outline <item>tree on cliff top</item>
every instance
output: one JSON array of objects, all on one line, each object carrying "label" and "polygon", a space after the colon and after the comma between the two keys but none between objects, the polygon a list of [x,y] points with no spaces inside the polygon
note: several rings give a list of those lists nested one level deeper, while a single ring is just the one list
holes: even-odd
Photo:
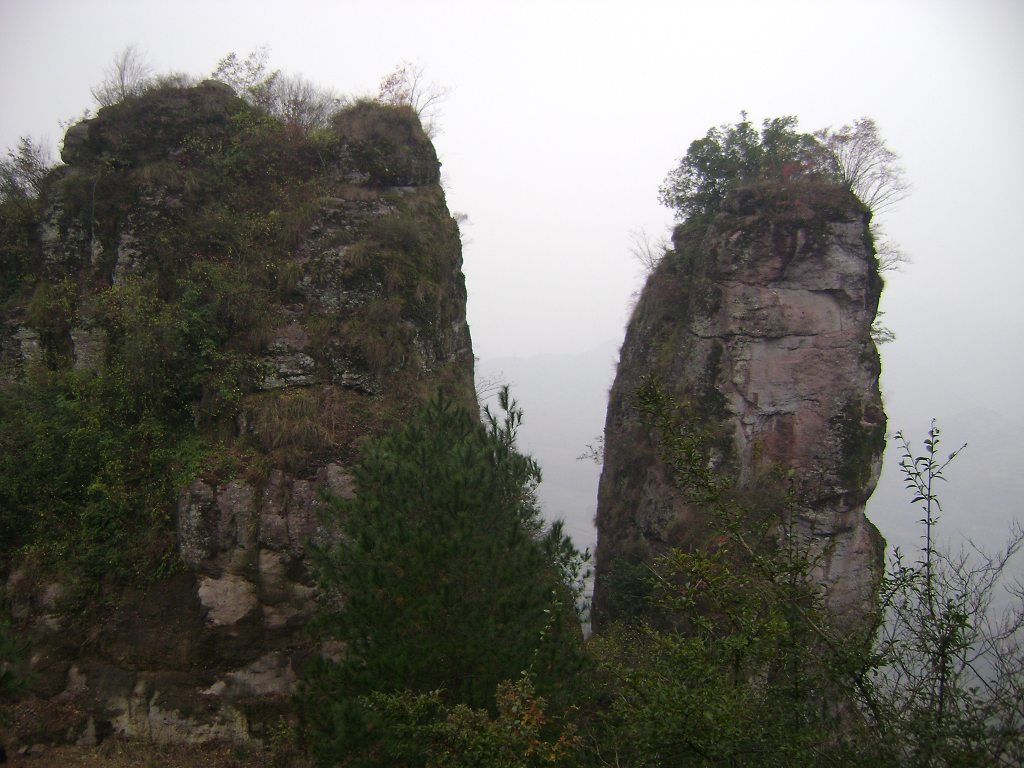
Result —
[{"label": "tree on cliff top", "polygon": [[104,72],[104,79],[90,90],[99,108],[119,103],[130,97],[139,95],[146,90],[152,80],[152,70],[142,52],[133,45],[129,45],[114,56],[112,63]]},{"label": "tree on cliff top", "polygon": [[403,60],[395,69],[383,78],[380,84],[377,100],[384,104],[410,107],[416,112],[428,137],[434,138],[440,130],[438,122],[440,105],[448,97],[448,90],[435,82],[428,82],[424,65]]},{"label": "tree on cliff top", "polygon": [[[842,185],[875,215],[906,197],[909,189],[895,153],[886,146],[874,121],[865,117],[838,129],[822,129],[812,135],[796,131],[797,117],[787,116],[764,120],[759,134],[742,111],[739,123],[711,128],[704,137],[691,143],[686,154],[668,175],[659,190],[659,201],[675,211],[677,220],[686,221],[707,216],[718,210],[731,190],[755,180],[787,181],[791,179],[821,178]],[[875,268],[879,273],[898,269],[910,258],[872,221],[871,228],[875,250]],[[871,335],[878,345],[893,340],[894,334],[875,320]],[[633,252],[642,262],[655,263],[643,250],[634,247]]]},{"label": "tree on cliff top", "polygon": [[741,183],[764,178],[786,179],[796,175],[815,173],[819,167],[820,146],[813,136],[796,132],[797,117],[789,116],[763,120],[760,134],[742,112],[740,121],[732,126],[724,125],[710,129],[704,137],[691,143],[687,153],[667,176],[659,191],[659,199],[664,205],[675,210],[677,218],[684,220],[709,214],[719,207],[729,191]]},{"label": "tree on cliff top", "polygon": [[232,87],[239,96],[255,106],[280,119],[287,125],[306,131],[327,126],[332,115],[345,104],[344,100],[330,89],[321,87],[297,75],[288,75],[279,70],[269,68],[270,49],[266,45],[253,50],[242,60],[233,50],[220,60],[211,77]]},{"label": "tree on cliff top", "polygon": [[904,198],[909,188],[895,154],[885,144],[874,121],[865,117],[836,130],[824,129],[813,134],[799,133],[795,115],[763,120],[759,133],[742,112],[739,123],[711,128],[704,137],[691,143],[686,154],[666,178],[659,191],[660,202],[675,210],[680,221],[707,215],[717,210],[730,190],[744,183],[760,179],[783,181],[795,178],[824,178],[843,184],[875,214]]},{"label": "tree on cliff top", "polygon": [[862,116],[851,126],[845,125],[836,130],[829,128],[818,130],[814,135],[826,152],[826,160],[837,177],[849,189],[875,214],[890,207],[906,197],[909,191],[909,185],[904,178],[898,155],[887,147],[874,120]]}]

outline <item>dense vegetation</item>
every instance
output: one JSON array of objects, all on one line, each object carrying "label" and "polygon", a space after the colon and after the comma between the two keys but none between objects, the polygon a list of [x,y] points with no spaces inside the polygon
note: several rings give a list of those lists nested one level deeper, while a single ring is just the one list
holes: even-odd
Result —
[{"label": "dense vegetation", "polygon": [[895,551],[879,586],[877,610],[858,627],[836,626],[813,581],[814,557],[790,530],[785,482],[773,488],[781,514],[765,517],[746,493],[737,493],[732,479],[710,469],[714,437],[701,426],[700,416],[666,396],[656,382],[648,380],[637,394],[636,406],[659,436],[664,458],[683,494],[709,511],[718,535],[694,551],[671,550],[652,565],[651,603],[673,619],[674,627],[656,620],[617,626],[594,642],[595,654],[612,678],[611,706],[598,717],[604,728],[600,765],[858,765],[969,766],[1018,764],[1024,754],[1024,712],[1021,707],[1022,595],[1011,587],[1009,612],[995,606],[1002,598],[1005,563],[1022,545],[1021,531],[1015,531],[1007,551],[995,555],[951,556],[934,546],[938,507],[937,489],[957,451],[942,459],[939,430],[933,427],[920,453],[898,434],[903,474],[918,506],[928,542],[912,564]]},{"label": "dense vegetation", "polygon": [[[345,655],[313,666],[300,697],[306,742],[324,765],[492,766],[772,766],[948,766],[1017,765],[1024,754],[1021,703],[1020,607],[1002,620],[993,608],[1008,553],[971,562],[948,556],[930,542],[912,564],[896,552],[880,585],[878,609],[857,626],[835,624],[814,581],[815,556],[788,527],[793,508],[783,477],[753,495],[710,466],[715,441],[696,414],[667,397],[651,379],[638,391],[635,406],[660,437],[662,453],[681,491],[709,512],[713,534],[706,545],[690,550],[672,549],[654,563],[646,576],[650,618],[622,621],[589,640],[581,657],[577,637],[564,622],[570,570],[558,567],[572,551],[554,529],[539,537],[534,509],[500,500],[528,500],[534,476],[529,459],[507,453],[516,420],[483,427],[439,402],[370,451],[359,473],[365,497],[340,505],[341,540],[321,554],[320,577],[330,596],[321,631],[345,644]],[[898,435],[904,473],[933,543],[938,499],[934,492],[950,460],[941,460],[939,431],[933,428],[919,453]]]},{"label": "dense vegetation", "polygon": [[[175,489],[211,455],[217,432],[197,433],[195,426],[230,420],[255,374],[244,354],[266,322],[266,296],[275,286],[259,261],[272,247],[253,220],[268,205],[259,198],[268,191],[251,183],[266,155],[258,144],[274,145],[273,128],[239,102],[239,111],[215,128],[183,125],[181,143],[190,148],[186,162],[169,164],[141,148],[100,155],[90,164],[78,164],[70,174],[51,173],[39,201],[58,193],[66,216],[71,220],[90,209],[94,247],[101,255],[90,268],[52,280],[38,242],[26,241],[15,262],[19,269],[4,286],[7,302],[38,335],[42,356],[20,381],[6,381],[0,415],[4,485],[0,492],[0,556],[5,562],[17,548],[29,547],[47,562],[62,562],[87,582],[148,572],[169,550],[169,508]],[[110,255],[118,250],[113,235],[125,211],[144,204],[155,183],[184,197],[190,210],[204,213],[153,227],[145,244],[157,268],[112,282]],[[77,325],[104,332],[103,363],[93,371],[73,368],[70,330]],[[110,107],[109,119],[132,123],[146,120],[138,99]],[[240,145],[228,161],[223,142]],[[231,132],[231,120],[244,127]]]},{"label": "dense vegetation", "polygon": [[[992,606],[1007,557],[1021,545],[1018,536],[1004,555],[972,562],[945,555],[929,543],[912,564],[897,552],[879,586],[879,605],[858,626],[836,625],[814,580],[815,556],[788,527],[795,506],[783,477],[766,477],[761,488],[742,490],[710,460],[718,448],[701,415],[674,402],[651,380],[636,395],[634,406],[658,437],[665,462],[684,496],[707,511],[712,529],[707,544],[689,550],[671,549],[640,577],[647,609],[588,640],[583,670],[563,680],[563,692],[553,701],[536,693],[532,666],[520,677],[510,672],[490,705],[490,684],[468,695],[460,678],[430,677],[402,686],[392,678],[375,690],[353,688],[343,672],[334,678],[334,692],[350,691],[322,698],[313,712],[336,711],[328,720],[373,733],[372,746],[358,751],[359,759],[377,765],[813,766],[822,765],[1016,765],[1022,758],[1020,611],[1001,622]],[[715,213],[749,185],[797,186],[794,194],[823,195],[837,188],[856,195],[856,184],[828,151],[827,135],[797,134],[792,117],[766,122],[760,136],[746,123],[715,130],[694,145],[662,193],[690,223]],[[933,491],[946,466],[938,458],[939,432],[934,429],[919,455],[901,438],[904,471],[932,543],[937,499]],[[379,649],[402,658],[438,640],[416,638],[400,650],[405,633],[394,633]],[[328,761],[354,759],[353,754],[329,749],[339,743],[315,728],[306,733]],[[439,545],[420,541],[403,547],[387,562],[405,564]],[[404,432],[404,455],[414,456],[434,442],[424,434]],[[537,647],[527,633],[502,646],[509,658]],[[423,626],[450,613],[423,595]],[[344,701],[357,703],[363,715],[353,723],[336,712]],[[345,573],[340,555],[326,573]],[[490,623],[483,617],[472,622],[486,633]],[[448,650],[445,645],[427,654],[436,659]],[[444,578],[436,566],[428,579]],[[470,555],[447,555],[457,563]],[[448,455],[434,446],[429,455]],[[395,498],[387,507],[404,508]],[[477,603],[465,600],[466,613]]]},{"label": "dense vegetation", "polygon": [[434,711],[447,704],[486,710],[502,683],[526,674],[528,689],[514,689],[525,695],[535,688],[563,709],[582,658],[580,618],[577,612],[583,556],[576,552],[558,525],[544,526],[532,491],[541,478],[537,463],[515,450],[515,439],[522,413],[504,390],[501,400],[503,416],[486,413],[486,427],[472,414],[446,400],[436,400],[403,427],[367,449],[355,471],[358,497],[338,504],[332,517],[338,540],[315,555],[315,568],[326,604],[318,626],[321,633],[346,648],[341,661],[322,660],[308,672],[300,699],[310,737],[320,757],[379,765],[383,755],[399,756],[383,733],[382,712],[367,695],[412,692],[437,698],[416,704]]},{"label": "dense vegetation", "polygon": [[742,184],[764,179],[780,181],[824,173],[821,146],[812,135],[799,133],[795,130],[796,117],[785,117],[765,120],[760,134],[744,116],[735,126],[723,126],[710,129],[706,136],[691,143],[686,155],[666,179],[660,191],[660,200],[682,219],[706,216],[719,209],[729,192]]},{"label": "dense vegetation", "polygon": [[[715,533],[706,547],[670,551],[642,575],[651,610],[583,643],[578,604],[582,558],[557,526],[543,526],[534,494],[541,470],[514,442],[522,414],[504,392],[501,412],[480,420],[443,396],[417,410],[422,392],[396,374],[388,382],[408,418],[392,431],[371,407],[329,395],[257,393],[253,354],[265,349],[267,330],[298,288],[294,249],[310,229],[327,168],[344,164],[361,181],[347,192],[356,203],[381,189],[437,172],[408,104],[347,104],[270,72],[258,57],[225,59],[217,70],[243,97],[130,74],[130,57],[98,93],[111,133],[150,135],[154,144],[87,142],[70,168],[51,170],[36,148],[26,141],[0,164],[0,303],[39,339],[40,357],[0,385],[0,573],[19,563],[64,572],[79,608],[116,585],[159,577],[177,568],[170,512],[176,491],[197,475],[221,480],[282,465],[298,471],[359,436],[376,436],[355,456],[357,499],[336,501],[314,561],[323,607],[311,630],[327,651],[307,668],[296,701],[298,746],[323,764],[411,766],[1018,765],[1024,760],[1021,613],[995,625],[989,610],[1008,556],[976,562],[947,557],[933,545],[935,482],[944,472],[935,429],[919,455],[903,440],[904,473],[921,510],[929,542],[913,564],[896,555],[880,587],[878,610],[857,630],[835,628],[812,578],[814,559],[788,530],[786,483],[758,489],[764,505],[736,492],[731,478],[713,471],[703,422],[648,381],[633,403],[659,437],[666,464],[686,496],[708,510]],[[812,135],[797,132],[794,118],[769,119],[758,133],[745,118],[695,142],[661,189],[662,199],[690,224],[712,215],[749,184],[843,185],[871,206],[856,168],[850,146],[872,147],[873,124]],[[444,205],[428,192],[390,201],[398,211],[363,227],[350,241],[356,278],[386,286],[386,295],[357,320],[326,312],[312,320],[314,341],[327,349],[338,340],[375,376],[396,370],[401,324],[441,301],[433,254],[446,233],[426,226]],[[158,193],[172,194],[181,205],[160,211],[158,222],[134,223],[151,264],[115,276],[119,225],[157,210]],[[87,224],[75,263],[54,265],[46,256],[44,211],[58,200],[65,234],[74,221]],[[0,694],[24,685],[12,672],[27,648],[0,615]],[[76,366],[72,331],[102,331],[101,366]],[[243,410],[279,442],[235,432]],[[197,93],[223,108],[180,110]],[[361,423],[326,427],[328,412]],[[367,257],[370,250],[389,255],[387,271]],[[171,108],[196,120],[164,121]]]},{"label": "dense vegetation", "polygon": [[[410,327],[443,315],[443,284],[457,234],[438,187],[434,153],[409,106],[372,102],[304,102],[283,77],[256,68],[238,98],[222,85],[148,79],[141,83],[113,82],[118,92],[91,122],[72,127],[63,151],[69,165],[56,167],[27,139],[0,164],[0,306],[39,351],[22,369],[20,354],[4,354],[0,382],[0,572],[5,574],[13,561],[63,572],[76,604],[108,583],[162,575],[177,567],[171,512],[179,489],[197,475],[223,481],[245,472],[255,480],[272,465],[303,472],[321,456],[354,453],[358,436],[382,431],[394,417],[430,394],[413,373],[401,373],[402,349],[411,343]],[[306,292],[328,290],[325,266],[300,269],[297,248],[314,228],[324,196],[356,208],[400,184],[424,184],[423,189],[386,200],[391,215],[351,225],[333,245],[354,251],[345,279],[377,288],[360,314],[303,305],[316,359],[343,359],[373,382],[388,379],[388,405],[333,386],[304,392],[260,391],[270,333],[300,297],[298,280],[306,279]],[[240,413],[253,428],[237,430]],[[338,174],[347,174],[355,181],[339,186]]]},{"label": "dense vegetation", "polygon": [[759,132],[742,112],[739,123],[711,128],[703,138],[693,141],[685,155],[668,175],[659,191],[659,199],[683,221],[707,217],[720,209],[729,194],[747,185],[763,182],[781,184],[801,182],[811,189],[815,182],[840,185],[856,196],[867,209],[876,213],[903,198],[907,190],[897,156],[885,145],[873,120],[864,118],[837,130],[823,129],[811,134],[799,132],[795,116],[765,119]]}]

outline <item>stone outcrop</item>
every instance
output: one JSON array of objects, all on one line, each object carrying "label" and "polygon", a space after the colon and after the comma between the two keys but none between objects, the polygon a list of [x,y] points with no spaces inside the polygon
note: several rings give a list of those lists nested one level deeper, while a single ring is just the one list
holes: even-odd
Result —
[{"label": "stone outcrop", "polygon": [[863,511],[879,475],[885,425],[878,385],[880,362],[870,334],[881,289],[865,209],[841,189],[806,182],[748,187],[735,192],[710,223],[682,225],[675,232],[674,247],[649,277],[629,324],[610,401],[605,432],[605,461],[599,489],[594,615],[597,627],[643,608],[631,602],[630,573],[670,546],[700,546],[708,535],[707,511],[688,504],[670,477],[651,427],[636,412],[634,397],[645,377],[654,376],[667,393],[717,437],[719,454],[710,458],[718,470],[734,477],[739,490],[755,491],[770,477],[782,477],[797,490],[795,527],[819,562],[817,575],[826,588],[829,607],[840,620],[854,620],[865,608],[881,566],[882,539]]},{"label": "stone outcrop", "polygon": [[[50,175],[34,282],[71,287],[75,299],[58,305],[73,314],[50,323],[49,316],[15,300],[0,326],[0,381],[15,387],[35,364],[103,373],[129,330],[112,324],[97,298],[143,295],[157,306],[197,261],[211,274],[249,280],[260,292],[249,323],[232,321],[220,344],[239,360],[233,415],[205,417],[202,402],[194,403],[196,433],[224,447],[218,464],[187,479],[165,517],[174,523],[153,537],[173,537],[175,555],[164,563],[165,571],[107,588],[90,615],[68,611],[69,576],[29,559],[9,571],[5,592],[12,618],[30,641],[28,668],[34,694],[11,712],[14,740],[29,744],[52,739],[94,743],[110,734],[164,741],[250,740],[264,738],[290,704],[289,697],[304,664],[320,650],[303,630],[315,607],[315,588],[307,564],[310,542],[330,543],[318,513],[328,497],[351,498],[355,491],[349,472],[362,438],[383,432],[440,387],[474,409],[473,364],[458,228],[446,208],[435,151],[410,110],[362,103],[341,112],[317,145],[301,142],[241,101],[224,85],[208,82],[191,89],[164,89],[107,109],[68,130],[62,156],[67,165]],[[264,249],[260,264],[243,250],[250,245]]]}]

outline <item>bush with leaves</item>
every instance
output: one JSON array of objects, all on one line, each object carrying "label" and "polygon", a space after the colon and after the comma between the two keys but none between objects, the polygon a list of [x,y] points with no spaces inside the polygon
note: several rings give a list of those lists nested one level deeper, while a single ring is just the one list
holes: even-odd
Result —
[{"label": "bush with leaves", "polygon": [[872,708],[879,713],[878,730],[902,765],[923,766],[979,765],[1016,766],[1024,761],[1024,584],[1007,582],[1008,565],[1024,546],[1024,529],[1016,522],[1006,548],[993,556],[975,548],[955,555],[938,546],[936,537],[941,507],[938,491],[949,465],[966,446],[962,446],[944,457],[940,452],[940,429],[933,423],[920,451],[915,451],[901,432],[895,438],[901,450],[900,469],[921,515],[923,545],[918,560],[908,564],[896,549],[881,590],[882,622],[877,644],[878,666],[872,690]]},{"label": "bush with leaves", "polygon": [[231,86],[246,101],[282,121],[288,126],[304,131],[327,127],[331,117],[343,104],[343,100],[332,91],[317,85],[297,75],[289,75],[277,70],[269,69],[270,50],[266,45],[251,51],[243,60],[234,52],[230,52],[218,62],[212,77]]},{"label": "bush with leaves", "polygon": [[813,766],[825,763],[856,764],[864,722],[844,697],[867,657],[870,642],[864,633],[834,631],[820,588],[812,576],[818,563],[793,528],[796,499],[779,480],[769,490],[780,496],[778,503],[755,505],[736,490],[732,478],[716,470],[710,460],[715,441],[699,422],[649,379],[638,393],[638,408],[660,435],[664,457],[679,488],[710,517],[711,536],[707,545],[691,551],[672,549],[650,565],[648,619],[616,626],[594,642],[609,705],[589,738],[599,764],[640,766],[685,765]]},{"label": "bush with leaves", "polygon": [[517,680],[500,683],[495,696],[496,715],[461,704],[447,705],[440,690],[419,694],[408,691],[390,694],[375,693],[366,698],[368,708],[378,716],[387,734],[382,740],[381,763],[390,766],[423,765],[427,768],[540,768],[544,766],[576,766],[581,757],[579,740],[572,723],[562,724],[551,732],[546,700],[537,696],[530,676],[525,673]]},{"label": "bush with leaves", "polygon": [[[1024,546],[1024,532],[1015,527],[1006,549],[994,557],[978,552],[953,557],[935,546],[939,484],[958,451],[940,459],[938,429],[932,426],[923,453],[916,454],[900,434],[901,470],[921,510],[925,541],[920,560],[908,566],[897,550],[880,586],[878,611],[857,627],[836,627],[823,606],[809,547],[793,534],[787,516],[762,516],[732,493],[732,482],[709,465],[709,441],[698,423],[649,381],[641,390],[638,403],[660,435],[667,464],[688,498],[711,514],[717,534],[708,546],[692,551],[671,550],[650,567],[650,595],[662,621],[616,626],[593,643],[602,670],[607,706],[587,736],[598,765],[884,765],[931,766],[1020,765],[1024,754],[1024,591],[1018,583],[1001,592],[1010,559]],[[1001,612],[994,609],[1000,597],[1010,605]]]},{"label": "bush with leaves", "polygon": [[534,460],[517,452],[514,440],[523,415],[505,389],[501,394],[502,418],[487,411],[485,425],[449,400],[437,398],[405,425],[366,449],[355,471],[356,499],[336,502],[327,522],[338,530],[337,542],[314,552],[314,569],[324,603],[318,626],[322,638],[340,643],[344,654],[338,661],[322,659],[306,674],[299,701],[312,751],[326,761],[357,753],[371,766],[381,745],[374,715],[362,697],[372,692],[439,692],[444,702],[478,709],[490,706],[497,686],[526,670],[557,711],[564,706],[564,688],[571,683],[580,661],[582,636],[576,604],[582,589],[580,570],[584,556],[577,552],[558,524],[544,526],[533,492],[541,473]]},{"label": "bush with leaves", "polygon": [[[811,134],[797,131],[797,118],[793,116],[765,119],[758,132],[743,113],[741,120],[734,125],[723,125],[709,130],[704,138],[693,141],[675,169],[670,172],[660,190],[660,200],[682,220],[707,215],[720,207],[730,189],[757,180],[784,181],[800,178],[818,178],[842,184],[869,209],[876,214],[906,197],[909,187],[904,178],[898,155],[886,145],[875,122],[866,117],[837,129],[823,129]],[[899,252],[890,244],[891,255]]]},{"label": "bush with leaves", "polygon": [[659,198],[662,203],[676,212],[677,219],[684,220],[708,215],[719,208],[729,191],[744,183],[761,179],[780,180],[816,174],[820,171],[820,146],[814,136],[796,131],[797,118],[788,116],[764,120],[759,133],[742,112],[741,120],[734,125],[723,125],[709,130],[705,137],[692,142],[678,166],[668,174],[659,191]]}]

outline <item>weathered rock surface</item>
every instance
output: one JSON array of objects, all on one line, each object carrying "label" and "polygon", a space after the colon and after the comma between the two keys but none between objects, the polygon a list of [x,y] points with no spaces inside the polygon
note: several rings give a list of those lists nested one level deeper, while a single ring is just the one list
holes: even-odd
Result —
[{"label": "weathered rock surface", "polygon": [[605,461],[600,484],[597,523],[595,622],[598,627],[642,609],[630,600],[629,573],[670,546],[699,546],[708,534],[707,512],[688,504],[670,480],[653,433],[634,410],[634,396],[644,377],[655,376],[665,390],[721,439],[717,468],[737,478],[739,489],[755,490],[770,475],[786,477],[797,490],[796,528],[821,562],[817,573],[827,590],[830,608],[840,620],[852,620],[863,612],[879,570],[882,547],[880,535],[864,515],[864,504],[877,483],[884,440],[885,418],[878,389],[879,359],[870,334],[881,289],[865,211],[841,191],[813,186],[766,186],[739,191],[707,227],[679,227],[673,248],[649,278],[629,324],[610,401],[605,433]]},{"label": "weathered rock surface", "polygon": [[[228,445],[227,469],[210,470],[186,482],[169,514],[179,556],[167,575],[146,577],[103,595],[103,614],[67,616],[62,609],[63,581],[26,561],[7,576],[6,595],[12,616],[30,639],[34,697],[12,713],[15,742],[76,741],[90,744],[112,734],[162,741],[250,740],[263,738],[285,708],[304,663],[319,650],[303,630],[315,606],[315,590],[306,562],[310,542],[331,540],[318,515],[330,495],[350,499],[355,491],[348,468],[358,456],[359,439],[385,430],[440,387],[474,408],[473,362],[458,230],[446,207],[435,151],[410,112],[362,104],[338,116],[320,155],[309,158],[264,124],[227,87],[210,81],[192,89],[166,89],[110,109],[69,129],[62,155],[68,166],[54,174],[41,227],[38,280],[74,286],[73,316],[38,330],[25,307],[16,305],[0,322],[0,381],[17,382],[49,352],[60,352],[48,363],[99,372],[109,363],[112,334],[94,313],[98,296],[109,289],[166,291],[195,258],[228,270],[245,259],[231,239],[251,225],[270,233],[272,263],[258,265],[270,274],[262,330],[240,327],[229,342],[247,355],[233,433],[216,435]],[[271,192],[286,189],[304,202],[285,211],[285,202],[230,190],[245,211],[217,210],[219,190],[195,189],[205,164],[251,163],[262,175],[277,174]],[[278,223],[290,215],[287,238]],[[294,151],[294,168],[280,159]],[[269,153],[247,160],[243,151]]]}]

